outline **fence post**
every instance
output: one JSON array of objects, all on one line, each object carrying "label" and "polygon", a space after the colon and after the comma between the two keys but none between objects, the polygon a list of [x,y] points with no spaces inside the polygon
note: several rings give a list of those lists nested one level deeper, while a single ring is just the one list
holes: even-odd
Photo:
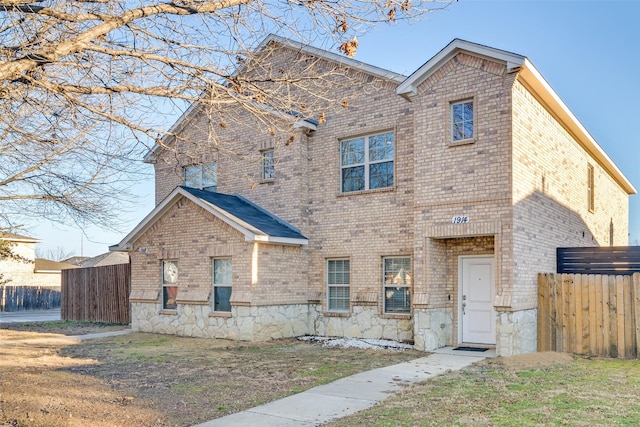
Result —
[{"label": "fence post", "polygon": [[550,351],[552,344],[550,341],[551,335],[551,318],[550,320],[551,313],[549,309],[550,305],[549,300],[551,299],[551,295],[549,291],[549,284],[553,275],[544,273],[538,273],[538,312],[537,324],[538,328],[537,332],[538,352]]},{"label": "fence post", "polygon": [[634,318],[635,340],[635,356],[638,357],[640,356],[640,295],[640,273],[634,273],[632,277],[632,288],[634,304]]}]

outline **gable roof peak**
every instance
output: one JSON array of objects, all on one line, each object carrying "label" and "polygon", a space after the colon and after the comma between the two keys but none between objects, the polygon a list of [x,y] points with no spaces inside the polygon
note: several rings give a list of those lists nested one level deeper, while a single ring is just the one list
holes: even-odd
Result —
[{"label": "gable roof peak", "polygon": [[148,230],[182,198],[189,200],[243,235],[246,241],[300,246],[308,244],[308,239],[302,235],[299,229],[247,199],[236,194],[232,195],[179,186],[161,202],[119,243],[109,247],[109,251],[131,251],[135,242]]},{"label": "gable roof peak", "polygon": [[391,81],[399,84],[407,78],[404,75],[373,65],[324,49],[315,47],[301,42],[296,41],[273,34],[269,34],[258,46],[254,51],[255,53],[259,52],[265,48],[271,43],[276,43],[280,45],[328,60],[350,68],[353,68],[372,75],[376,77]]},{"label": "gable roof peak", "polygon": [[420,67],[398,86],[396,90],[397,94],[406,98],[410,98],[416,96],[418,92],[418,87],[446,63],[461,51],[480,57],[505,63],[508,72],[513,72],[519,70],[521,66],[525,63],[526,57],[518,54],[457,38],[456,38]]}]

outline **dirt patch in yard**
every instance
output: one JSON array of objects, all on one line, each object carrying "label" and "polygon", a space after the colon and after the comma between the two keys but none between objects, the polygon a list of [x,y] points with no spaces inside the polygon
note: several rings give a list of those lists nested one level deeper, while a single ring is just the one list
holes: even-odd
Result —
[{"label": "dirt patch in yard", "polygon": [[484,360],[477,365],[488,365],[492,367],[499,367],[513,371],[521,371],[536,368],[546,368],[569,363],[574,360],[574,356],[568,353],[554,352],[539,352],[535,353],[529,353],[506,357],[498,357]]},{"label": "dirt patch in yard", "polygon": [[[20,341],[26,338],[59,337],[50,327],[34,332],[0,329],[0,412],[0,425],[29,426],[189,426],[268,402],[352,374],[425,356],[422,352],[333,348],[293,339],[273,341],[268,343],[246,343],[224,340],[202,339],[140,333],[80,342],[68,339],[31,342]],[[66,335],[78,335],[79,329],[63,331]],[[83,333],[93,333],[102,331],[86,327]]]}]

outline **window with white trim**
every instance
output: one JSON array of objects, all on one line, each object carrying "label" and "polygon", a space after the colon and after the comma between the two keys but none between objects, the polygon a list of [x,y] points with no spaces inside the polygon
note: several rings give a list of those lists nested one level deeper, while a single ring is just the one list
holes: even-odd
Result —
[{"label": "window with white trim", "polygon": [[274,152],[273,149],[262,151],[261,164],[261,180],[273,180],[275,177]]},{"label": "window with white trim", "polygon": [[178,290],[178,260],[163,260],[162,263],[162,310],[177,310],[177,302],[176,302]]},{"label": "window with white trim", "polygon": [[451,104],[451,141],[455,142],[472,139],[474,138],[474,109],[473,100],[464,100],[466,101],[456,102]]},{"label": "window with white trim", "polygon": [[184,185],[187,187],[205,190],[213,192],[217,192],[217,163],[214,162],[205,164],[188,166],[184,168]]},{"label": "window with white trim", "polygon": [[411,268],[411,257],[385,257],[383,260],[383,274],[384,312],[390,314],[409,314],[411,305],[411,279],[412,275]]},{"label": "window with white trim", "polygon": [[340,141],[341,165],[341,189],[343,193],[393,187],[394,183],[394,132],[388,132]]},{"label": "window with white trim", "polygon": [[232,262],[231,258],[213,258],[213,309],[216,312],[231,312],[231,305],[230,301],[232,290]]},{"label": "window with white trim", "polygon": [[329,311],[346,312],[350,311],[350,261],[347,259],[329,259],[327,262],[327,306]]}]

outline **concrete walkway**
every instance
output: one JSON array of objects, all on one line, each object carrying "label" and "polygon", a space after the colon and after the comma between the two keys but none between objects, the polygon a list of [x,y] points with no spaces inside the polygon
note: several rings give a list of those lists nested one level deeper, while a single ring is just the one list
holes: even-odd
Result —
[{"label": "concrete walkway", "polygon": [[101,338],[123,335],[131,333],[132,329],[122,329],[124,330],[119,330],[72,336],[66,336],[62,335],[37,338],[31,338],[16,340],[0,340],[0,344],[76,344],[82,341]]},{"label": "concrete walkway", "polygon": [[0,324],[7,323],[19,323],[40,321],[40,322],[60,320],[60,309],[50,309],[48,310],[23,310],[12,312],[0,312]]},{"label": "concrete walkway", "polygon": [[423,381],[451,370],[458,370],[482,359],[495,356],[494,349],[483,352],[465,351],[457,351],[450,347],[444,347],[427,356],[411,361],[361,373],[321,386],[316,387],[299,394],[197,425],[196,427],[258,426],[265,427],[306,427],[317,426],[347,416],[371,407],[385,398],[409,385]]}]

